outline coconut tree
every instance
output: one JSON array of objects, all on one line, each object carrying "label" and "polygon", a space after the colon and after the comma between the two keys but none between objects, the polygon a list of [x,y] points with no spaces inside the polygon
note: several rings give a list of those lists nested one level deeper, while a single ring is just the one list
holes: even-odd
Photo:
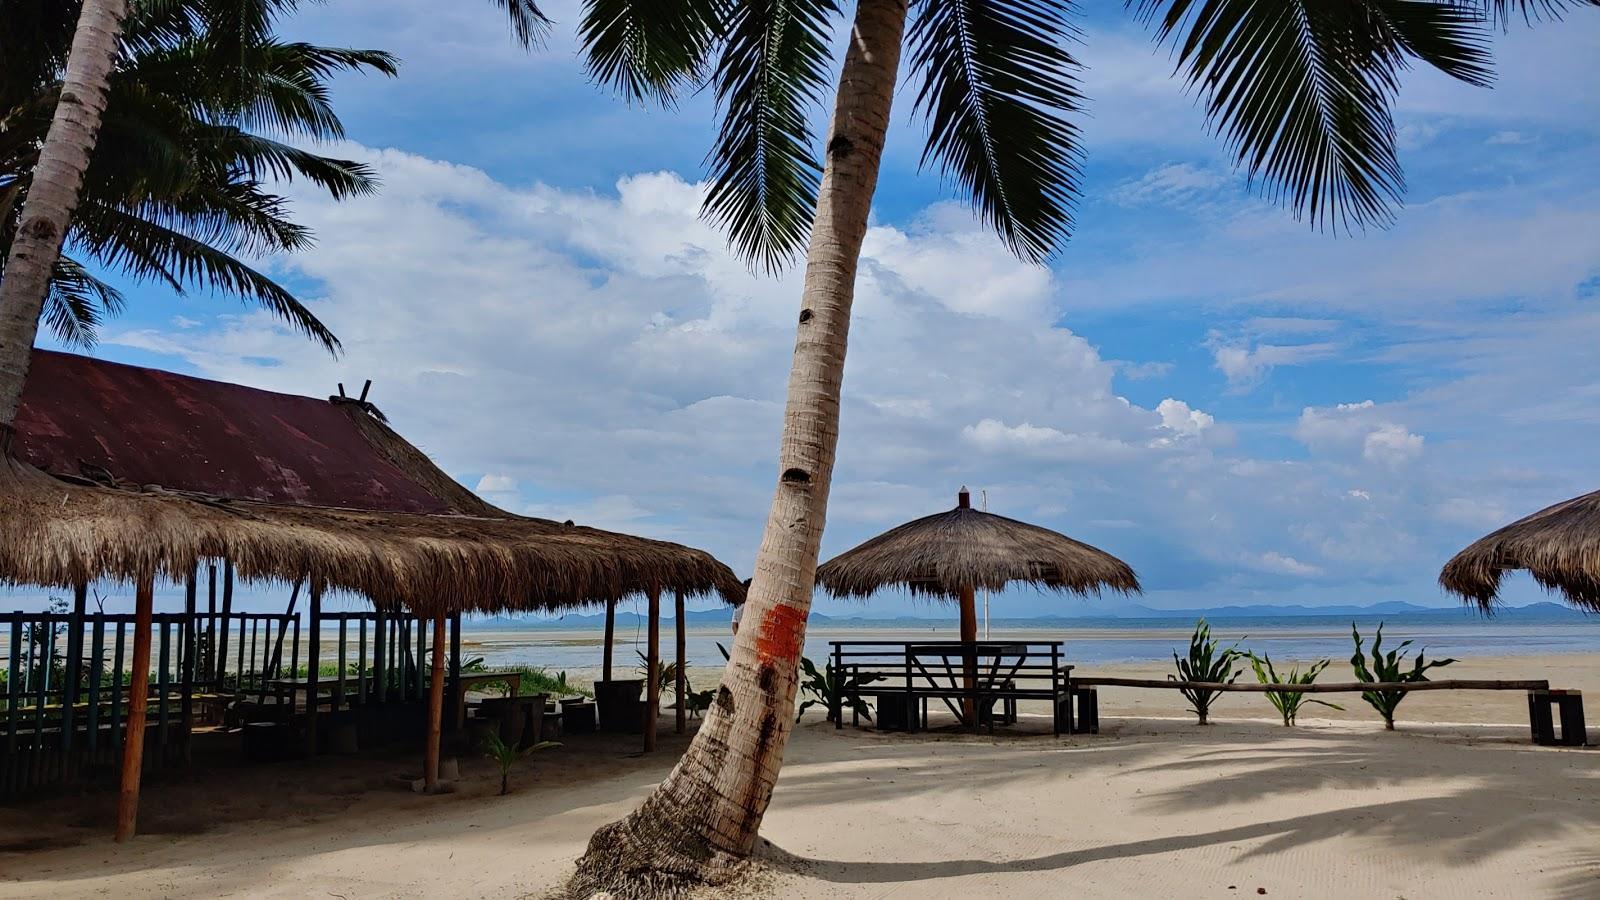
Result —
[{"label": "coconut tree", "polygon": [[[635,813],[596,832],[568,888],[575,895],[606,889],[618,896],[660,896],[733,872],[751,849],[775,783],[791,721],[797,673],[832,474],[853,290],[903,54],[916,113],[928,125],[922,163],[949,178],[1009,249],[1026,261],[1045,262],[1069,237],[1082,160],[1076,117],[1081,108],[1072,3],[1054,0],[856,0],[819,160],[809,116],[827,93],[835,26],[848,7],[833,0],[587,0],[580,26],[591,74],[630,101],[669,103],[685,92],[708,85],[719,104],[722,126],[711,151],[704,213],[727,230],[732,248],[758,266],[779,268],[805,249],[805,269],[776,484],[744,616],[722,684],[695,741],[671,773]],[[1173,50],[1178,77],[1201,98],[1212,126],[1255,186],[1319,228],[1356,231],[1387,222],[1404,189],[1390,109],[1403,69],[1420,62],[1477,86],[1490,82],[1488,31],[1518,16],[1553,18],[1587,0],[1132,0],[1127,7]]]},{"label": "coconut tree", "polygon": [[11,429],[20,399],[43,306],[99,128],[122,25],[128,10],[127,0],[84,0],[68,57],[54,117],[33,171],[33,187],[7,258],[4,278],[0,280],[0,454],[8,448]]},{"label": "coconut tree", "polygon": [[[231,294],[269,310],[332,351],[339,346],[336,337],[286,289],[239,258],[300,249],[310,242],[309,232],[289,219],[284,199],[271,190],[272,182],[299,176],[337,198],[372,191],[377,183],[369,167],[308,152],[296,143],[341,138],[343,131],[328,101],[328,81],[340,70],[396,71],[389,54],[279,41],[272,31],[277,20],[297,6],[296,0],[141,0],[131,6],[124,0],[18,0],[0,6],[0,301],[0,439],[10,430],[40,321],[69,343],[91,344],[99,319],[121,307],[121,294],[94,275],[87,261],[180,290],[196,286]],[[530,0],[491,0],[508,15],[514,35],[527,47],[541,39],[549,22]]]}]

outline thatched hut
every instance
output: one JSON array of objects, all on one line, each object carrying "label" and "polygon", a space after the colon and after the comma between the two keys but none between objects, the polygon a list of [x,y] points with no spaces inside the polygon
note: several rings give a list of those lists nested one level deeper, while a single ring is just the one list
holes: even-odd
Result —
[{"label": "thatched hut", "polygon": [[[19,412],[12,454],[0,468],[0,579],[15,584],[79,586],[100,578],[131,580],[138,586],[133,671],[148,670],[153,585],[155,578],[190,579],[202,560],[224,560],[245,580],[309,581],[314,636],[322,592],[330,587],[367,596],[378,608],[433,619],[436,647],[442,646],[445,619],[465,611],[551,611],[605,604],[609,619],[619,598],[642,592],[650,597],[653,648],[662,590],[681,598],[714,593],[736,603],[744,592],[730,569],[703,551],[672,543],[507,513],[476,497],[390,428],[366,397],[319,400],[38,350]],[[428,776],[436,775],[442,654],[435,653]],[[311,641],[311,692],[315,692],[317,639]],[[124,762],[136,796],[138,759]],[[646,747],[654,744],[654,714],[647,720]],[[604,657],[610,676],[610,627]]]},{"label": "thatched hut", "polygon": [[1140,589],[1135,572],[1125,562],[1099,549],[1048,529],[971,508],[969,491],[961,489],[954,509],[904,523],[839,555],[818,567],[817,583],[835,597],[865,598],[884,588],[903,587],[915,595],[963,603],[963,616],[976,589],[999,591],[1012,583],[1027,583],[1041,589],[1082,594],[1110,591],[1136,594]]},{"label": "thatched hut", "polygon": [[1491,612],[1504,576],[1509,570],[1526,569],[1543,588],[1559,593],[1577,608],[1600,613],[1600,490],[1557,503],[1484,536],[1455,555],[1442,569],[1439,580],[1442,587]]}]

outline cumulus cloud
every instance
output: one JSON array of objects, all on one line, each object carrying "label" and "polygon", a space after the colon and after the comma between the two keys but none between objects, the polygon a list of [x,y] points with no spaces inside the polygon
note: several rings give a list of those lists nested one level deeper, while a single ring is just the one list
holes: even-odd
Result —
[{"label": "cumulus cloud", "polygon": [[1395,466],[1415,461],[1423,454],[1425,437],[1413,433],[1404,426],[1386,419],[1383,411],[1372,399],[1359,402],[1340,404],[1330,408],[1305,407],[1294,429],[1294,436],[1313,451],[1333,453],[1358,451],[1361,458],[1369,462]]},{"label": "cumulus cloud", "polygon": [[1222,372],[1233,390],[1247,390],[1256,386],[1276,367],[1302,365],[1315,361],[1328,359],[1337,355],[1341,345],[1330,342],[1320,342],[1290,345],[1263,343],[1252,344],[1247,342],[1234,343],[1224,342],[1214,334],[1208,343],[1213,354],[1215,368]]}]

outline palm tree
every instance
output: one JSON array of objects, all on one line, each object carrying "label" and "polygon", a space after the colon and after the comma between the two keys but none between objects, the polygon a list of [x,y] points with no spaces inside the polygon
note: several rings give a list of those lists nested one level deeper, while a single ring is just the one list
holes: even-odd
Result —
[{"label": "palm tree", "polygon": [[[64,244],[106,267],[167,284],[177,292],[193,285],[235,295],[274,313],[333,352],[337,338],[286,289],[239,258],[300,249],[310,244],[310,232],[290,219],[283,198],[271,191],[271,181],[301,176],[337,198],[374,191],[376,178],[366,165],[307,152],[294,142],[339,139],[344,132],[328,101],[328,82],[338,71],[366,69],[392,75],[397,62],[387,53],[282,42],[272,33],[276,20],[296,7],[296,0],[142,0],[130,10],[123,0],[84,0],[74,20],[74,5],[53,0],[21,0],[0,7],[0,272],[0,443],[10,431],[40,320],[66,342],[90,346],[101,318],[120,309],[123,298],[78,258],[60,255]],[[531,0],[491,0],[508,14],[513,31],[529,47],[541,39],[549,23]]]},{"label": "palm tree", "polygon": [[[1026,261],[1044,262],[1068,239],[1080,173],[1078,63],[1069,51],[1076,34],[1067,0],[857,0],[819,166],[808,116],[826,92],[834,23],[844,6],[831,0],[588,0],[580,28],[592,75],[630,100],[670,104],[684,92],[709,84],[724,118],[712,151],[704,213],[725,228],[736,251],[758,266],[779,268],[805,247],[806,265],[775,491],[743,620],[717,697],[689,751],[635,813],[596,832],[568,888],[573,895],[662,896],[718,879],[750,852],[774,786],[789,729],[837,441],[839,403],[855,277],[904,48],[916,87],[914,106],[929,128],[921,162],[950,178],[1011,250]],[[1404,190],[1390,108],[1402,70],[1419,61],[1476,86],[1490,83],[1489,30],[1519,16],[1552,18],[1594,0],[1131,0],[1127,7],[1172,48],[1182,80],[1203,99],[1211,125],[1258,188],[1319,228],[1355,231],[1387,223]]]},{"label": "palm tree", "polygon": [[0,456],[8,452],[12,425],[18,406],[45,297],[72,215],[100,123],[123,20],[127,14],[127,0],[84,0],[65,70],[54,117],[34,170],[34,191],[23,211],[0,284]]}]

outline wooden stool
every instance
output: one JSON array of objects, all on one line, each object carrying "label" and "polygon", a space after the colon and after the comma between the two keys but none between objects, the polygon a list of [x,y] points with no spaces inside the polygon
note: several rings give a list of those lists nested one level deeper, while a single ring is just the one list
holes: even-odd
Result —
[{"label": "wooden stool", "polygon": [[[1530,690],[1528,697],[1530,720],[1533,742],[1540,745],[1584,746],[1586,742],[1586,730],[1581,690]],[[1558,740],[1555,728],[1555,719],[1559,717],[1560,735]],[[1556,717],[1552,717],[1552,705],[1559,711]]]},{"label": "wooden stool", "polygon": [[1078,733],[1097,734],[1099,727],[1097,687],[1091,686],[1074,686],[1062,704],[1066,727],[1065,732],[1069,734]]}]

